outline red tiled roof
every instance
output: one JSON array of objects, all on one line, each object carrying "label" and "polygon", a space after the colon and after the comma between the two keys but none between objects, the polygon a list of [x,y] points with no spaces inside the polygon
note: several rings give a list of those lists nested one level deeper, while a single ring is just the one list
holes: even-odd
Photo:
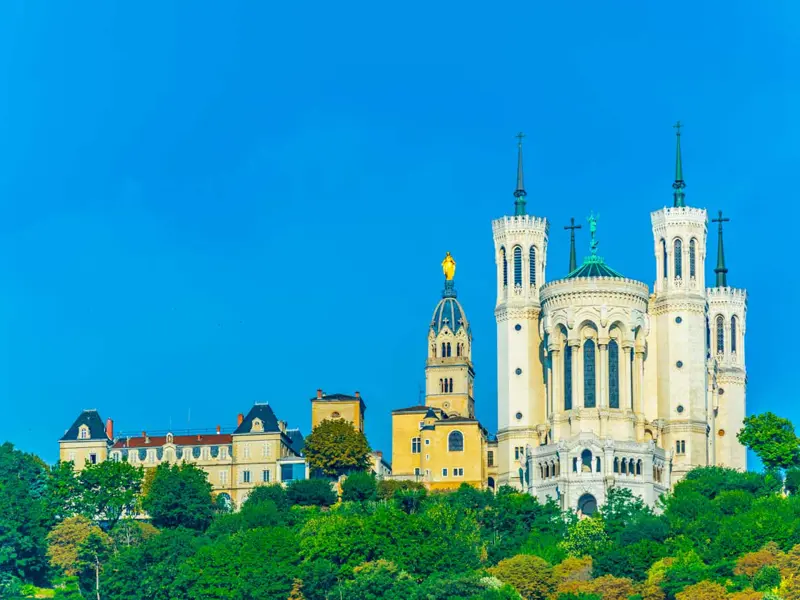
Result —
[{"label": "red tiled roof", "polygon": [[[180,446],[198,446],[230,444],[232,441],[232,434],[199,434],[197,435],[179,435],[173,437],[173,444]],[[141,437],[134,437],[118,440],[114,443],[113,448],[124,448],[159,447],[166,444],[166,436],[151,436],[147,438]]]}]

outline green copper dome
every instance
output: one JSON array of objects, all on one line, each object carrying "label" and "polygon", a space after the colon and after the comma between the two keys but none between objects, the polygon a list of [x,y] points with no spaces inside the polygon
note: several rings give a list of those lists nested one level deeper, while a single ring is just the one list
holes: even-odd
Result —
[{"label": "green copper dome", "polygon": [[565,277],[566,279],[579,278],[601,277],[624,278],[624,276],[607,265],[606,265],[601,257],[594,255],[585,258],[583,264],[571,272]]}]

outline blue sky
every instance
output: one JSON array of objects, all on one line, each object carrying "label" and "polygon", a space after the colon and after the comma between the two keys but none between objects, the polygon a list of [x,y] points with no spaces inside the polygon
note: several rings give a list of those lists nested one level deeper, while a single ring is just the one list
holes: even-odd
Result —
[{"label": "blue sky", "polygon": [[[800,409],[793,399],[792,339],[770,337],[787,330],[799,289],[790,265],[795,257],[793,226],[800,149],[799,7],[796,2],[544,3],[374,3],[31,3],[20,0],[0,6],[0,333],[0,437],[55,461],[58,439],[82,408],[97,408],[121,430],[181,428],[229,426],[255,402],[269,401],[280,417],[308,432],[311,397],[319,386],[329,392],[361,391],[368,405],[367,432],[374,447],[390,451],[390,409],[416,404],[423,375],[428,323],[443,286],[439,263],[448,249],[458,261],[457,288],[473,327],[477,412],[490,431],[497,427],[492,219],[512,212],[516,131],[526,131],[526,180],[530,212],[552,220],[547,277],[556,278],[568,269],[567,220],[599,212],[600,251],[612,267],[652,285],[655,269],[649,212],[670,203],[675,150],[672,123],[682,119],[687,204],[727,212],[726,250],[730,284],[748,288],[748,413],[773,410],[800,422]],[[707,274],[714,268],[716,235],[712,232]],[[588,246],[584,229],[579,236],[579,254]]]}]

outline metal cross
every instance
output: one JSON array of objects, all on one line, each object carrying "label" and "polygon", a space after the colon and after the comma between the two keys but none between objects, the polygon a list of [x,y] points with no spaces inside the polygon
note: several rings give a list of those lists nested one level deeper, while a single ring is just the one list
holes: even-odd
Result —
[{"label": "metal cross", "polygon": [[681,135],[680,130],[682,127],[682,125],[680,121],[677,121],[675,125],[672,126],[677,130],[677,135]]},{"label": "metal cross", "polygon": [[723,213],[720,209],[720,211],[718,211],[718,218],[712,219],[712,223],[713,222],[719,223],[719,227],[720,231],[722,230],[723,222],[729,222],[731,218],[723,218]]},{"label": "metal cross", "polygon": [[575,221],[573,216],[571,219],[571,224],[568,226],[564,226],[565,231],[566,230],[572,230],[570,234],[574,236],[574,230],[582,228],[582,226],[580,225],[575,225]]},{"label": "metal cross", "polygon": [[518,140],[518,145],[522,146],[522,141],[524,137],[526,137],[524,133],[520,132],[515,136]]}]

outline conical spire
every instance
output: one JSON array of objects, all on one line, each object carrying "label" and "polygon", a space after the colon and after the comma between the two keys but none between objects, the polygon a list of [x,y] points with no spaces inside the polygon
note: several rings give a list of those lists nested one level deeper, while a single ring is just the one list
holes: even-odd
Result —
[{"label": "conical spire", "polygon": [[518,142],[518,156],[517,179],[516,189],[514,193],[515,201],[515,216],[518,216],[526,214],[525,206],[526,202],[525,198],[527,194],[524,188],[523,166],[522,139],[526,136],[521,132],[516,135]]},{"label": "conical spire", "polygon": [[679,120],[673,127],[676,129],[676,157],[675,180],[672,186],[674,190],[674,207],[685,207],[685,196],[684,189],[686,185],[683,179],[682,167],[681,144],[681,124]]},{"label": "conical spire", "polygon": [[579,229],[583,226],[579,225],[575,225],[575,221],[574,217],[573,217],[569,226],[564,227],[565,230],[570,230],[570,256],[569,269],[568,273],[573,272],[577,267],[576,253],[575,238],[575,229]]},{"label": "conical spire", "polygon": [[714,271],[716,275],[716,287],[727,287],[727,276],[728,270],[725,265],[723,238],[723,223],[731,220],[728,218],[723,218],[723,214],[721,210],[718,213],[718,218],[712,220],[712,222],[719,223],[718,232],[718,254],[717,265]]}]

